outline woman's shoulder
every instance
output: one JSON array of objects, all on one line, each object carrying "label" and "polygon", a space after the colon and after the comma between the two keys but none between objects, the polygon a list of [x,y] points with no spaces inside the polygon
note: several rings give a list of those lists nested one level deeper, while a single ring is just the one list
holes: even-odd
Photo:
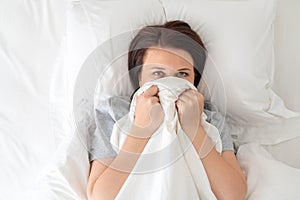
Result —
[{"label": "woman's shoulder", "polygon": [[219,110],[217,105],[209,101],[205,101],[204,104],[204,112],[207,116],[207,117],[206,121],[214,125],[215,126],[221,131],[223,130],[224,126],[226,126],[225,122],[225,118],[224,116]]},{"label": "woman's shoulder", "polygon": [[129,112],[130,102],[130,97],[128,96],[113,96],[102,100],[95,104],[95,110],[99,112],[109,113],[110,116],[116,121],[125,115]]},{"label": "woman's shoulder", "polygon": [[218,121],[219,119],[220,121],[223,117],[222,113],[219,110],[216,104],[213,103],[209,101],[205,101],[204,104],[204,111],[206,115],[207,115],[209,120],[211,120],[213,118]]},{"label": "woman's shoulder", "polygon": [[207,110],[215,112],[219,112],[217,105],[208,100],[205,100],[204,103],[204,109]]},{"label": "woman's shoulder", "polygon": [[129,106],[130,104],[130,97],[128,96],[111,96],[113,97],[109,97],[108,100],[111,106]]},{"label": "woman's shoulder", "polygon": [[205,101],[204,104],[204,111],[207,116],[207,121],[213,125],[219,130],[220,136],[222,141],[223,151],[234,150],[233,143],[225,118],[225,117],[219,110],[217,105],[208,101]]}]

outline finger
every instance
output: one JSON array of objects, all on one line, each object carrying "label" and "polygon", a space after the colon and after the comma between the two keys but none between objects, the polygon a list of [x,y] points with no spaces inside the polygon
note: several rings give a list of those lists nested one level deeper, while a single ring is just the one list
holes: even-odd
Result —
[{"label": "finger", "polygon": [[164,116],[164,114],[162,106],[159,104],[155,104],[157,105],[152,106],[151,110],[150,110],[151,122],[158,122],[162,121],[162,120]]},{"label": "finger", "polygon": [[197,91],[192,89],[188,89],[186,90],[180,94],[180,97],[184,98],[182,99],[191,98],[193,96],[195,96]]},{"label": "finger", "polygon": [[202,101],[203,102],[204,102],[204,98],[203,94],[202,94],[199,92],[197,92],[197,95],[198,99]]},{"label": "finger", "polygon": [[176,107],[178,112],[181,113],[182,111],[184,102],[179,99],[179,100],[176,101]]},{"label": "finger", "polygon": [[144,93],[144,96],[147,97],[156,96],[158,94],[159,90],[157,86],[156,85],[152,85],[151,87],[147,89]]},{"label": "finger", "polygon": [[187,89],[181,94],[189,94],[193,92],[194,91],[196,91],[190,88],[188,89]]},{"label": "finger", "polygon": [[204,96],[197,90],[191,89],[189,90],[188,90],[186,94],[188,95],[192,95],[202,97]]},{"label": "finger", "polygon": [[181,94],[180,95],[178,98],[178,100],[182,101],[183,102],[187,102],[189,99],[190,98],[189,95],[186,94],[186,92],[184,92]]},{"label": "finger", "polygon": [[189,90],[186,90],[184,94],[190,97],[196,97],[198,92],[198,91],[191,89],[187,89]]},{"label": "finger", "polygon": [[188,98],[190,100],[195,100],[200,101],[202,102],[204,98],[203,99],[203,95],[196,90],[195,90],[189,89],[191,90],[187,90],[183,95],[186,102]]},{"label": "finger", "polygon": [[149,102],[153,105],[156,104],[160,104],[160,101],[158,97],[157,96],[153,96],[148,98]]}]

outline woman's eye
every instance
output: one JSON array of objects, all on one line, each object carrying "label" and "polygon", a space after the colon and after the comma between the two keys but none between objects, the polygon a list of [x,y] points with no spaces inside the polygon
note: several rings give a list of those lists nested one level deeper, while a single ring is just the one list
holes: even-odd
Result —
[{"label": "woman's eye", "polygon": [[184,72],[180,72],[176,75],[179,77],[184,77],[188,76],[188,73]]},{"label": "woman's eye", "polygon": [[154,74],[152,75],[159,76],[163,76],[164,73],[161,71],[156,71],[152,73]]}]

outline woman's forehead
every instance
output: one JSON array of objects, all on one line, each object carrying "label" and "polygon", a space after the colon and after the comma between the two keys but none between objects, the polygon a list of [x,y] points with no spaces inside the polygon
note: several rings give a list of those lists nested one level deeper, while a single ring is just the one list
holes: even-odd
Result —
[{"label": "woman's forehead", "polygon": [[173,48],[172,48],[150,47],[152,48],[148,48],[144,56],[143,63],[146,64],[160,64],[165,65],[184,66],[188,67],[189,66],[193,67],[193,60],[191,54],[186,51],[182,49],[174,48]]}]

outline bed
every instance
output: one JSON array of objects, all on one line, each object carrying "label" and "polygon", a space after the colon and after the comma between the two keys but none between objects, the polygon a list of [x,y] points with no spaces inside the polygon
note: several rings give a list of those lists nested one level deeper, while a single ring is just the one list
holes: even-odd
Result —
[{"label": "bed", "polygon": [[[111,1],[93,0],[39,1],[3,0],[0,4],[0,86],[2,93],[0,100],[0,148],[1,160],[0,199],[87,199],[85,192],[89,167],[87,152],[87,127],[94,128],[92,107],[99,99],[114,95],[128,95],[132,90],[127,79],[122,76],[124,69],[117,68],[124,60],[128,40],[141,26],[176,19],[186,20],[202,35],[210,56],[205,77],[205,84],[198,88],[203,91],[211,91],[205,96],[216,103],[226,115],[237,149],[237,157],[247,178],[248,186],[247,199],[300,199],[300,192],[297,187],[300,183],[300,160],[298,154],[300,147],[300,85],[298,75],[300,71],[300,60],[298,54],[300,50],[299,2],[294,0],[185,0],[145,0]],[[114,79],[122,89],[110,89],[108,84]],[[220,82],[215,82],[210,74],[218,74]],[[112,52],[102,52],[106,48],[112,48]],[[117,62],[111,62],[114,57],[118,57]]]}]

